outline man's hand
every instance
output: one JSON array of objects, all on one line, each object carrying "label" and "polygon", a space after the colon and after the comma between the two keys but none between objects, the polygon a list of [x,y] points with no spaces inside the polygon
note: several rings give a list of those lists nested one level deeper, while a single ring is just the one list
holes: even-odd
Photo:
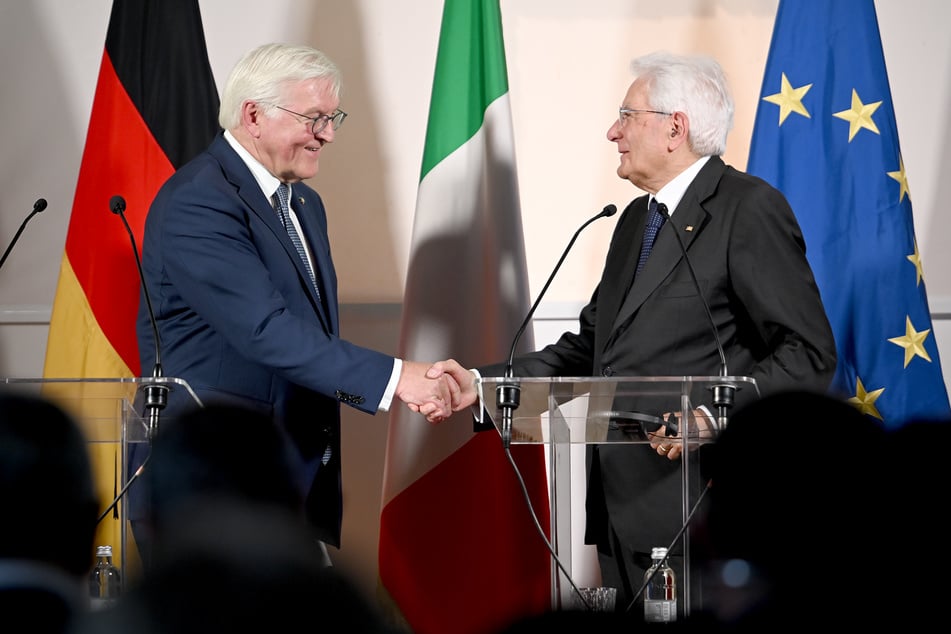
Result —
[{"label": "man's hand", "polygon": [[442,374],[432,377],[427,376],[428,364],[404,360],[400,377],[396,389],[396,394],[411,410],[423,414],[430,423],[440,423],[452,414],[455,404],[461,400],[460,387],[451,374]]},{"label": "man's hand", "polygon": [[[696,408],[689,413],[686,425],[681,420],[677,430],[677,434],[667,436],[668,427],[664,424],[655,432],[649,434],[650,445],[659,455],[664,456],[671,460],[677,460],[683,452],[683,435],[686,430],[689,449],[694,450],[704,441],[708,441],[715,437],[716,424],[707,412],[701,408]],[[666,416],[675,416],[675,413],[670,413]]]},{"label": "man's hand", "polygon": [[670,460],[675,460],[679,458],[683,450],[682,437],[678,431],[678,435],[667,436],[667,425],[662,425],[657,431],[648,434],[651,448],[655,450],[659,455],[667,457]]},{"label": "man's hand", "polygon": [[478,399],[478,392],[474,373],[464,368],[452,358],[434,363],[427,371],[426,376],[433,379],[445,376],[451,377],[459,390],[458,399],[453,401],[452,409],[457,412],[474,404]]}]

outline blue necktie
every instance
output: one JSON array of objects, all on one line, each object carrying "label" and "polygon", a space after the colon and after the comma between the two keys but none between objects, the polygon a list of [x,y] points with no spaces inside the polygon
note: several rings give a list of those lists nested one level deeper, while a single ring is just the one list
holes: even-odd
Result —
[{"label": "blue necktie", "polygon": [[667,218],[658,211],[658,204],[655,198],[651,198],[648,209],[649,213],[648,221],[644,233],[639,257],[635,275],[640,272],[647,260],[651,252],[656,236]]},{"label": "blue necktie", "polygon": [[[302,240],[295,227],[290,217],[289,204],[289,186],[285,183],[281,183],[278,188],[275,194],[277,205],[277,210],[282,223],[301,259],[316,291],[318,299],[320,298],[320,292],[317,284],[315,275],[304,247]],[[332,454],[329,444],[325,449],[321,460],[324,465],[327,464]]]},{"label": "blue necktie", "polygon": [[301,259],[316,291],[318,299],[320,298],[320,293],[316,278],[302,241],[290,217],[289,204],[289,186],[285,183],[281,183],[278,188],[275,195],[277,200],[277,210],[282,223]]}]

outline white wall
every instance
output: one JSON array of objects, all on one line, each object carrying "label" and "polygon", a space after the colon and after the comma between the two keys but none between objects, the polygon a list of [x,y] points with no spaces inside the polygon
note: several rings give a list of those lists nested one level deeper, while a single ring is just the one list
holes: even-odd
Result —
[{"label": "white wall", "polygon": [[[537,294],[576,227],[610,201],[621,207],[638,193],[615,175],[616,153],[604,137],[629,82],[627,64],[632,57],[657,48],[714,54],[724,65],[733,84],[738,116],[725,159],[741,169],[745,164],[777,0],[502,0],[502,7],[531,290]],[[327,200],[344,312],[344,334],[357,341],[394,353],[442,4],[440,0],[200,0],[209,54],[219,87],[239,55],[257,44],[277,40],[309,43],[325,50],[342,66],[345,82],[342,106],[351,114],[313,182]],[[47,328],[112,0],[0,0],[0,118],[4,123],[4,141],[0,149],[0,247],[5,248],[39,196],[47,198],[50,208],[32,220],[0,274],[0,376],[41,377]],[[880,0],[876,3],[931,304],[945,367],[951,362],[951,251],[945,247],[951,222],[941,203],[951,198],[951,125],[946,115],[951,109],[951,5],[944,0]],[[345,473],[344,557],[370,589],[375,584],[377,522],[387,419],[349,412],[345,443],[350,466]],[[602,221],[585,230],[552,286],[539,314],[553,319],[538,324],[536,343],[545,343],[566,328],[597,282],[613,221]],[[102,223],[116,221],[103,209]]]}]

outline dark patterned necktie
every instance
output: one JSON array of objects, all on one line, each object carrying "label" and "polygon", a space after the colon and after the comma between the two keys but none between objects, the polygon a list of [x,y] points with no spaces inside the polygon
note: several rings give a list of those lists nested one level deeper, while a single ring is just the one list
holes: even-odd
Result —
[{"label": "dark patterned necktie", "polygon": [[651,198],[648,209],[649,215],[647,225],[644,232],[640,253],[636,270],[636,274],[640,272],[647,260],[651,252],[656,236],[667,218],[658,211],[658,204],[655,198]]},{"label": "dark patterned necktie", "polygon": [[[315,289],[318,299],[320,299],[320,293],[316,278],[302,241],[290,216],[289,205],[289,186],[282,182],[275,193],[276,207],[281,221],[302,261]],[[332,454],[331,448],[328,444],[321,459],[324,466],[328,463]]]},{"label": "dark patterned necktie", "polygon": [[316,278],[302,241],[290,216],[289,203],[289,186],[285,183],[281,183],[278,188],[275,194],[277,206],[276,207],[281,221],[301,259],[310,278],[319,299],[320,293]]}]

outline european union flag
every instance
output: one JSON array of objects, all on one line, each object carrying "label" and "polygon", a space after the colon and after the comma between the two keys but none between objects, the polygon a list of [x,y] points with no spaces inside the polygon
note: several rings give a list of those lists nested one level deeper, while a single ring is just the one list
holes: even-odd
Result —
[{"label": "european union flag", "polygon": [[951,414],[926,294],[922,262],[915,237],[909,183],[903,163],[875,9],[873,0],[780,0],[752,138],[748,171],[767,180],[783,192],[795,211],[806,239],[809,257],[837,343],[838,365],[832,390],[892,429],[914,419],[948,418]]}]

